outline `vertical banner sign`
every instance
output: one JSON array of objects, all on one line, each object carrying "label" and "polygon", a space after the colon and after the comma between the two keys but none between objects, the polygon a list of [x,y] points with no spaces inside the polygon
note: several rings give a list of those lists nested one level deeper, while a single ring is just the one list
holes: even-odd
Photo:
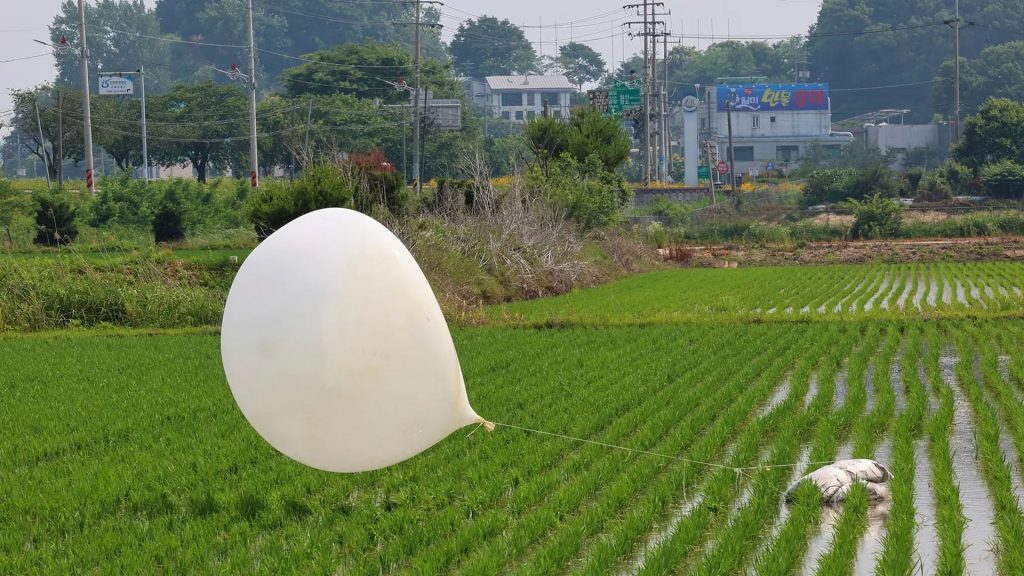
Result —
[{"label": "vertical banner sign", "polygon": [[101,95],[130,95],[134,94],[134,78],[132,73],[113,72],[109,73],[99,73],[98,92]]},{"label": "vertical banner sign", "polygon": [[608,113],[609,92],[605,90],[590,90],[588,93],[589,101],[592,108],[603,113]]},{"label": "vertical banner sign", "polygon": [[823,111],[829,108],[829,91],[828,84],[802,84],[794,85],[770,84],[768,85],[721,85],[717,87],[717,110],[723,112],[728,110],[731,102],[733,112],[782,111]]}]

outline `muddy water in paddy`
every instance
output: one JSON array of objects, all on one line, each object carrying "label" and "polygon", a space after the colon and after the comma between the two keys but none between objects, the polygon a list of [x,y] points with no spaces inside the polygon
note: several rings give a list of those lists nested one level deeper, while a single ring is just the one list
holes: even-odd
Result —
[{"label": "muddy water in paddy", "polygon": [[952,303],[952,293],[953,291],[948,278],[944,277],[942,279],[942,286],[941,303],[948,305]]},{"label": "muddy water in paddy", "polygon": [[767,404],[761,408],[758,414],[759,417],[762,417],[769,413],[786,399],[790,392],[791,386],[791,377],[787,376],[785,380],[779,385],[774,394]]},{"label": "muddy water in paddy", "polygon": [[[780,494],[780,508],[767,536],[762,541],[757,551],[752,557],[754,561],[766,551],[771,544],[776,538],[788,519],[790,512],[789,506],[785,503],[784,499]],[[793,484],[806,473],[810,472],[809,468],[810,452],[810,445],[805,445],[802,449],[795,466],[793,468],[787,487]],[[752,564],[747,571],[747,576],[754,576],[757,572]],[[812,377],[812,381],[816,381],[816,377]]]},{"label": "muddy water in paddy", "polygon": [[[854,566],[854,574],[867,576],[873,574],[878,555],[882,552],[885,527],[891,508],[891,501],[879,501],[871,503],[869,510],[868,525],[858,544]],[[875,460],[886,465],[890,464],[892,449],[891,438],[887,437],[879,446],[874,455]]]},{"label": "muddy water in paddy", "polygon": [[955,280],[955,289],[956,299],[958,303],[969,308],[970,304],[967,299],[965,289],[960,280]]},{"label": "muddy water in paddy", "polygon": [[903,291],[898,298],[896,304],[898,309],[903,309],[907,300],[910,296],[914,285],[913,275],[912,273],[905,276]]},{"label": "muddy water in paddy", "polygon": [[886,293],[886,291],[890,284],[890,276],[887,272],[878,288],[872,296],[864,303],[863,310],[867,312],[871,311],[874,307],[876,300]]},{"label": "muddy water in paddy", "polygon": [[808,542],[808,547],[804,557],[801,572],[804,576],[810,576],[816,573],[819,557],[828,552],[831,547],[834,535],[834,528],[837,521],[842,512],[842,507],[833,505],[822,505],[822,518],[817,532],[813,534]]},{"label": "muddy water in paddy", "polygon": [[807,394],[805,398],[804,405],[805,408],[809,406],[818,395],[819,391],[818,375],[815,373],[810,377],[809,384]]},{"label": "muddy water in paddy", "polygon": [[992,549],[996,539],[994,509],[979,469],[979,463],[976,458],[977,450],[974,425],[970,407],[960,389],[955,373],[956,356],[942,356],[940,360],[943,381],[952,388],[954,399],[954,419],[950,447],[952,451],[954,476],[959,488],[963,511],[967,521],[964,537],[964,558],[970,575],[979,576],[995,573],[995,559]]},{"label": "muddy water in paddy", "polygon": [[936,306],[939,293],[939,285],[936,279],[933,275],[930,275],[928,280],[929,286],[928,293],[925,300],[925,304],[930,307]]}]

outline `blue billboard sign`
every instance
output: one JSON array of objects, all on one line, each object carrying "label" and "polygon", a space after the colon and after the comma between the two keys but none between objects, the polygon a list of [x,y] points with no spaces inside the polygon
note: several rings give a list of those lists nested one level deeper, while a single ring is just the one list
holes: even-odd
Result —
[{"label": "blue billboard sign", "polygon": [[741,112],[746,111],[814,111],[829,110],[828,84],[799,84],[795,85],[773,84],[763,85],[721,85],[717,87],[717,110],[726,112],[731,101],[733,111]]}]

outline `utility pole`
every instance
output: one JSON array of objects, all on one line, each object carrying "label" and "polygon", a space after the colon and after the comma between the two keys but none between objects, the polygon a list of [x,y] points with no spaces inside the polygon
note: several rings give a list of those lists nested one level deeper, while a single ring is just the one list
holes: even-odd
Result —
[{"label": "utility pole", "polygon": [[85,24],[85,13],[84,0],[78,0],[79,14],[80,54],[80,61],[82,80],[83,129],[84,133],[84,147],[86,167],[86,183],[89,193],[95,193],[93,172],[94,168],[93,150],[91,126],[91,115],[87,42]]},{"label": "utility pole", "polygon": [[140,108],[141,118],[142,144],[142,157],[144,176],[144,182],[149,182],[150,178],[150,174],[148,156],[146,101],[145,92],[145,77],[144,66],[140,65],[138,72],[140,76],[141,110]]},{"label": "utility pole", "polygon": [[413,113],[413,178],[414,190],[417,195],[421,192],[420,137],[421,122],[420,117],[419,100],[421,88],[421,11],[420,0],[415,0],[415,42],[414,65],[415,87]]},{"label": "utility pole", "polygon": [[58,88],[58,133],[56,165],[56,172],[59,189],[63,187],[63,138],[64,134],[63,127],[63,90]]},{"label": "utility pole", "polygon": [[732,126],[732,101],[730,100],[727,106],[727,113],[728,145],[729,164],[731,188],[734,193],[736,189],[735,158],[734,157],[733,133]]},{"label": "utility pole", "polygon": [[950,145],[952,146],[958,143],[960,139],[960,116],[961,112],[960,97],[960,29],[965,22],[969,27],[975,25],[974,21],[965,21],[960,17],[959,8],[959,0],[955,0],[955,14],[953,19],[944,20],[944,24],[951,27],[954,31],[954,49],[955,53],[954,72],[954,135]]},{"label": "utility pole", "polygon": [[[420,107],[420,95],[422,90],[421,79],[421,29],[424,25],[432,27],[441,28],[440,24],[423,24],[422,18],[421,4],[443,4],[437,0],[402,0],[401,4],[412,4],[415,12],[413,24],[415,28],[414,37],[414,89],[412,101],[413,131],[413,158],[412,175],[414,191],[418,194],[421,190],[421,133],[422,115]],[[424,93],[424,105],[426,105],[426,97]]]},{"label": "utility pole", "polygon": [[250,162],[251,166],[250,181],[253,188],[258,187],[259,177],[258,151],[256,117],[256,88],[257,90],[255,55],[253,18],[253,7],[252,0],[248,0],[247,4],[248,14],[248,28],[249,82],[249,113],[250,135]]},{"label": "utility pole", "polygon": [[954,86],[955,138],[954,142],[959,143],[960,135],[960,39],[960,30],[961,22],[959,12],[959,0],[956,0],[955,5],[955,77]]},{"label": "utility pole", "polygon": [[643,37],[644,76],[642,81],[644,125],[644,173],[643,180],[646,185],[656,173],[653,169],[653,164],[651,123],[652,105],[651,92],[655,88],[654,75],[655,69],[651,52],[652,45],[656,56],[656,44],[653,38],[659,34],[655,31],[658,25],[665,26],[665,21],[654,21],[655,17],[664,14],[657,14],[654,9],[665,6],[662,2],[653,2],[649,0],[643,0],[643,3],[624,5],[625,10],[635,9],[644,20],[637,22],[626,22],[626,26],[642,25],[642,32],[630,35]]},{"label": "utility pole", "polygon": [[669,166],[671,159],[669,125],[670,123],[668,99],[668,40],[669,32],[667,31],[662,35],[663,43],[663,69],[661,89],[661,129],[660,131],[662,144],[661,149],[662,153],[660,165],[661,172],[660,176],[661,182],[668,182],[669,178]]}]

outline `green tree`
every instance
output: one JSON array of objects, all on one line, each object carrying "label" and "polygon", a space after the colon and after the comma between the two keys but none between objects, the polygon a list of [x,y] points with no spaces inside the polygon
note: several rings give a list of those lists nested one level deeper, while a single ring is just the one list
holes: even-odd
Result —
[{"label": "green tree", "polygon": [[456,69],[461,75],[475,77],[529,73],[537,70],[537,57],[532,45],[526,38],[522,30],[507,20],[499,20],[492,16],[482,16],[477,19],[460,24],[449,46],[450,52],[455,62]]},{"label": "green tree", "polygon": [[[60,183],[63,179],[63,165],[66,158],[81,160],[84,152],[82,132],[83,128],[81,96],[80,92],[54,88],[50,85],[45,85],[27,90],[12,90],[11,95],[15,111],[6,124],[15,129],[20,137],[23,152],[27,152],[46,162],[49,168],[50,178]],[[40,124],[43,140],[40,142]],[[37,107],[39,112],[38,119],[36,113]]]},{"label": "green tree", "polygon": [[205,183],[211,163],[224,168],[231,164],[233,158],[245,153],[248,141],[248,100],[241,88],[234,85],[217,85],[208,82],[194,85],[180,85],[154,99],[153,128],[150,140],[150,155],[153,162],[165,166],[191,164],[196,171],[198,180]]},{"label": "green tree", "polygon": [[1024,166],[1011,160],[1002,160],[995,163],[984,166],[981,170],[980,176],[987,192],[994,197],[1003,198],[1024,198]]},{"label": "green tree", "polygon": [[977,175],[984,165],[1007,160],[1024,165],[1024,103],[1001,98],[992,98],[980,107],[977,114],[967,120],[964,127],[962,141],[954,149],[954,158],[970,167]]},{"label": "green tree", "polygon": [[[95,82],[97,73],[101,71],[128,72],[138,70],[141,64],[146,68],[147,90],[155,92],[168,89],[171,85],[171,52],[169,44],[158,40],[161,36],[160,25],[155,12],[147,8],[142,0],[100,0],[85,4],[91,82]],[[50,39],[57,46],[64,36],[69,48],[54,50],[57,68],[56,85],[81,91],[80,59],[77,48],[80,44],[78,3],[71,0],[65,0],[49,27]]]},{"label": "green tree", "polygon": [[573,112],[567,124],[567,150],[579,162],[583,163],[593,156],[598,157],[605,171],[614,172],[628,160],[631,146],[630,140],[618,119],[606,116],[589,107],[583,107]]},{"label": "green tree", "polygon": [[559,48],[558,64],[567,78],[581,90],[584,83],[598,81],[605,73],[606,64],[602,57],[591,47],[577,42],[571,42]]},{"label": "green tree", "polygon": [[[280,78],[289,96],[340,94],[346,94],[366,99],[379,99],[388,104],[408,103],[410,99],[410,91],[395,88],[387,82],[412,86],[414,72],[413,57],[397,44],[383,45],[371,40],[364,44],[347,44],[337,46],[331,50],[309,54],[303,57],[313,61],[285,70]],[[462,92],[448,64],[437,60],[425,60],[421,67],[421,85],[433,91],[436,97],[460,97]]]}]

